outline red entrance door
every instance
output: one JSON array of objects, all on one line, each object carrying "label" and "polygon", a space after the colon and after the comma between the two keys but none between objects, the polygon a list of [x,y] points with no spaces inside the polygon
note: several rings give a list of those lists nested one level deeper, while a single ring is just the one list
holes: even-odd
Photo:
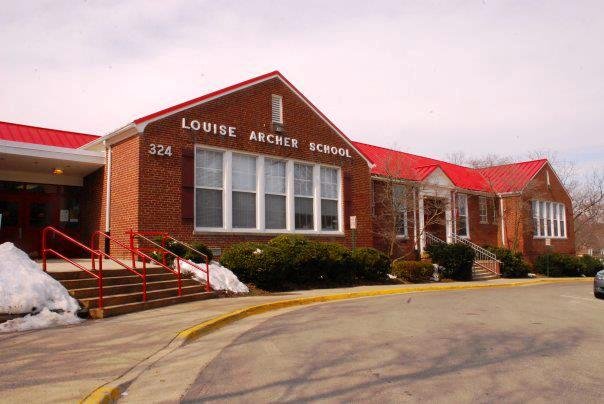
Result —
[{"label": "red entrance door", "polygon": [[15,195],[7,194],[0,194],[0,214],[2,215],[0,219],[0,243],[8,241],[12,242],[31,256],[36,257],[39,255],[40,247],[40,235],[43,228],[49,225],[58,225],[58,195],[38,193],[20,193]]}]

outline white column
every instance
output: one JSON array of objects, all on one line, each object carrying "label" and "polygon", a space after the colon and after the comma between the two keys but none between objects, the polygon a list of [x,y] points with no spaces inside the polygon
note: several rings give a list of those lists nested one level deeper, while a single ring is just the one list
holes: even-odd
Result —
[{"label": "white column", "polygon": [[450,192],[449,191],[448,201],[446,204],[445,211],[445,215],[446,237],[446,242],[448,243],[452,243],[453,239],[452,235],[453,227],[453,222],[452,217],[453,219],[452,210],[452,196],[451,198],[452,193]]},{"label": "white column", "polygon": [[418,213],[420,237],[420,254],[423,253],[426,245],[425,239],[424,224],[424,197],[420,191],[418,199]]}]

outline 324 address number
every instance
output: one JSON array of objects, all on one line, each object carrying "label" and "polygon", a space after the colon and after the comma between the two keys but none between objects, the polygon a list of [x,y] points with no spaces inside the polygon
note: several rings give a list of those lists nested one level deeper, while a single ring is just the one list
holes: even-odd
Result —
[{"label": "324 address number", "polygon": [[153,155],[162,156],[172,156],[172,147],[171,145],[165,146],[161,144],[157,144],[151,143],[149,146],[149,154]]}]

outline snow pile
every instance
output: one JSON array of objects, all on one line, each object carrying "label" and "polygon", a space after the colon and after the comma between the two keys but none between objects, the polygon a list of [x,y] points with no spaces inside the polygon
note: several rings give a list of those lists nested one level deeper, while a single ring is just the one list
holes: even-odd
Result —
[{"label": "snow pile", "polygon": [[42,271],[41,267],[33,261],[22,251],[9,242],[0,245],[0,312],[12,314],[30,313],[29,315],[0,324],[0,332],[19,331],[42,328],[65,324],[72,324],[83,321],[76,316],[76,312],[79,308],[78,302],[70,296],[65,288],[57,281]]},{"label": "snow pile", "polygon": [[[243,283],[239,281],[235,274],[227,268],[222,266],[217,261],[212,261],[209,266],[210,280],[210,286],[215,290],[226,290],[238,293],[248,293],[249,291],[248,287]],[[200,282],[206,283],[206,273],[194,267],[187,262],[181,261],[181,270],[182,274],[191,274],[194,279]],[[199,267],[205,268],[205,264],[198,264]]]}]

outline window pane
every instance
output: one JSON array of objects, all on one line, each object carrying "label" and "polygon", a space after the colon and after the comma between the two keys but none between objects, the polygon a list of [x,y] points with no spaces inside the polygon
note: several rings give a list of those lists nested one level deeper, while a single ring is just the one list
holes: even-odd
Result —
[{"label": "window pane", "polygon": [[265,161],[265,192],[272,194],[285,194],[286,190],[286,163],[282,161],[270,159],[266,158]]},{"label": "window pane", "polygon": [[314,230],[313,213],[313,198],[295,197],[295,229]]},{"label": "window pane", "polygon": [[222,190],[202,189],[196,189],[196,227],[223,227],[222,196]]},{"label": "window pane", "polygon": [[240,192],[232,192],[232,224],[233,228],[256,228],[256,193]]},{"label": "window pane", "polygon": [[295,195],[300,196],[313,196],[313,166],[306,165],[300,164],[294,164],[294,191]]},{"label": "window pane", "polygon": [[286,197],[281,195],[265,195],[265,227],[268,229],[286,229]]},{"label": "window pane", "polygon": [[533,235],[535,236],[539,236],[539,216],[538,207],[539,205],[537,201],[532,201],[532,207],[533,227]]},{"label": "window pane", "polygon": [[406,212],[406,191],[405,187],[401,186],[393,186],[393,203],[392,208],[399,213]]},{"label": "window pane", "polygon": [[338,230],[338,202],[335,200],[331,200],[321,199],[321,222],[322,230]]},{"label": "window pane", "polygon": [[197,149],[196,152],[196,186],[203,187],[222,188],[223,184],[223,153],[216,151]]},{"label": "window pane", "polygon": [[458,195],[457,199],[458,205],[458,211],[460,216],[466,216],[467,212],[467,200],[466,195],[461,194],[463,195]]},{"label": "window pane", "polygon": [[233,190],[244,191],[256,191],[256,157],[252,156],[237,154],[232,154],[232,184]]},{"label": "window pane", "polygon": [[15,202],[7,201],[0,201],[0,213],[1,217],[0,228],[5,227],[14,227],[18,225],[19,219],[19,204]]},{"label": "window pane", "polygon": [[333,168],[321,167],[320,171],[321,183],[321,195],[323,198],[338,199],[338,170]]},{"label": "window pane", "polygon": [[457,234],[460,236],[467,236],[467,226],[466,228],[467,218],[464,216],[460,216],[459,221],[458,229],[457,230]]}]

